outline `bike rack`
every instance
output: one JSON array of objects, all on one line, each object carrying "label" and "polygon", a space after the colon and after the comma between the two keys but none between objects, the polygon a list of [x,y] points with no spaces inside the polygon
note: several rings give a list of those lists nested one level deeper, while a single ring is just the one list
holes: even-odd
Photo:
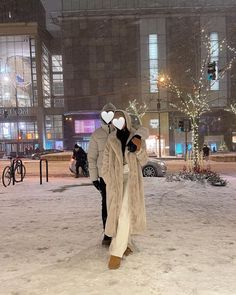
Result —
[{"label": "bike rack", "polygon": [[23,163],[22,165],[22,160],[18,159],[14,159],[11,166],[12,171],[11,172],[13,176],[12,182],[14,186],[15,184],[15,171],[14,166],[15,168],[15,163],[20,162],[20,168],[21,182],[23,182],[23,171],[22,167]]},{"label": "bike rack", "polygon": [[46,159],[40,159],[40,186],[42,183],[42,162],[44,161],[46,164],[46,182],[48,182],[48,160]]}]

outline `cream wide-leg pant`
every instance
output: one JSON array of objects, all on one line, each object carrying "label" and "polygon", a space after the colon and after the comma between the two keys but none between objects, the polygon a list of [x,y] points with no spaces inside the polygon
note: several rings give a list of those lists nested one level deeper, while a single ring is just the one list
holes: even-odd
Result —
[{"label": "cream wide-leg pant", "polygon": [[131,241],[130,240],[130,214],[129,205],[128,184],[128,175],[129,171],[128,164],[125,164],[123,168],[123,200],[118,222],[117,232],[116,236],[112,238],[112,241],[109,249],[110,255],[116,256],[118,257],[122,257],[128,245]]}]

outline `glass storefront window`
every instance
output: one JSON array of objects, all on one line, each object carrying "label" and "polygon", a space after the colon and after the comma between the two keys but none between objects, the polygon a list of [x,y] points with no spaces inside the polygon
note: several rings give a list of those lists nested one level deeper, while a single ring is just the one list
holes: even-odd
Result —
[{"label": "glass storefront window", "polygon": [[29,107],[33,105],[32,92],[31,60],[30,43],[29,36],[20,35],[18,36],[0,36],[0,107]]},{"label": "glass storefront window", "polygon": [[45,149],[52,149],[63,150],[63,141],[51,140],[46,140]]},{"label": "glass storefront window", "polygon": [[19,135],[21,140],[27,139],[28,140],[33,139],[37,139],[38,137],[37,123],[35,122],[19,122],[17,125],[17,122],[1,122],[0,125],[0,140],[12,140],[17,139]]},{"label": "glass storefront window", "polygon": [[33,82],[32,81],[33,97],[33,102],[34,106],[36,106],[38,105],[38,101],[37,84],[37,78],[36,61],[36,52],[35,39],[31,37],[30,39],[30,43],[31,59],[32,78]]},{"label": "glass storefront window", "polygon": [[46,138],[47,140],[58,139],[62,139],[63,137],[62,119],[62,115],[48,115],[46,116],[45,117],[45,122],[46,134]]},{"label": "glass storefront window", "polygon": [[55,98],[54,99],[54,106],[57,107],[63,107],[64,105],[64,98],[60,98],[60,100],[56,97],[60,96],[58,97],[64,96],[64,89],[63,74],[62,55],[53,55],[52,58],[52,69],[53,87],[53,94]]}]

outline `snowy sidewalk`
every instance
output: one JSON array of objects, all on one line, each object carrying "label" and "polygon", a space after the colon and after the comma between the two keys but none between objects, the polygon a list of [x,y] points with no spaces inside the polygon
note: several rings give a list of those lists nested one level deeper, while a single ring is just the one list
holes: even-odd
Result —
[{"label": "snowy sidewalk", "polygon": [[137,250],[133,255],[123,259],[120,270],[112,271],[107,268],[108,253],[106,248],[101,246],[102,226],[100,214],[101,202],[100,194],[90,184],[88,179],[55,178],[40,186],[37,179],[31,178],[20,184],[8,188],[0,187],[0,233],[1,237],[0,250],[0,295],[7,295],[116,295],[120,294],[134,295],[138,294],[173,295],[236,295],[236,283],[235,279],[236,271],[236,178],[227,177],[230,183],[225,187],[216,187],[190,182],[181,183],[175,182],[167,183],[164,178],[156,178],[144,179],[146,200],[148,229],[144,235],[135,238]]}]

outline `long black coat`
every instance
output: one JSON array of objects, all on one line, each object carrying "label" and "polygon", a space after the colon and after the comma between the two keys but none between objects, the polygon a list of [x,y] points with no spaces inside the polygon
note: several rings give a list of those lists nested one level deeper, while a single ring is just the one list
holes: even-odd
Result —
[{"label": "long black coat", "polygon": [[76,160],[76,165],[84,165],[86,163],[87,159],[87,155],[85,151],[80,147],[79,146],[78,150],[73,149],[73,154],[72,158]]}]

